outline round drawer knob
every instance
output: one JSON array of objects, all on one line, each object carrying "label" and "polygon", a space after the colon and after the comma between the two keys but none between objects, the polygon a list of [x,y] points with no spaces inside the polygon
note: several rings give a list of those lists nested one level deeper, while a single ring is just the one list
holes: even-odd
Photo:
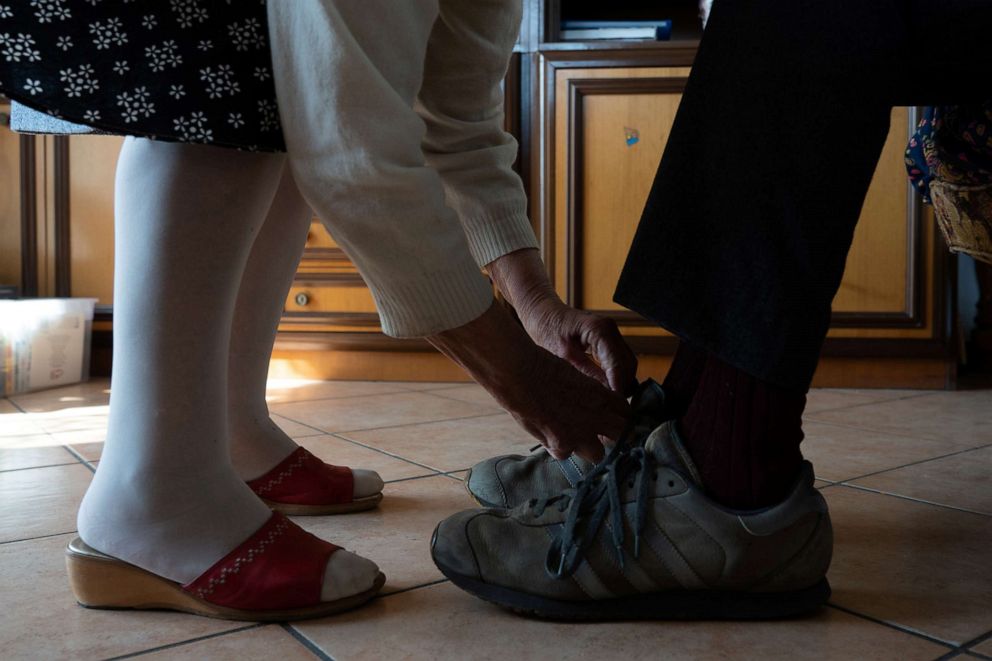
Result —
[{"label": "round drawer knob", "polygon": [[309,303],[310,299],[307,293],[301,292],[296,294],[295,299],[294,298],[296,304],[301,307],[305,306]]}]

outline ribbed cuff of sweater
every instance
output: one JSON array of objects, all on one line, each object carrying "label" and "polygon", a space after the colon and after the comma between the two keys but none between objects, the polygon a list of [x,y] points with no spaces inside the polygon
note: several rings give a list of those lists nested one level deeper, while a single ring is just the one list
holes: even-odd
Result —
[{"label": "ribbed cuff of sweater", "polygon": [[461,221],[473,256],[478,266],[482,267],[502,256],[521,249],[538,247],[538,242],[529,221],[525,206],[515,202],[501,206],[494,207],[485,214],[469,217],[462,217]]},{"label": "ribbed cuff of sweater", "polygon": [[494,298],[492,286],[466,254],[458,263],[446,269],[391,283],[388,287],[369,285],[379,312],[383,332],[387,335],[400,338],[421,337],[432,335],[461,326],[479,317],[492,305]]}]

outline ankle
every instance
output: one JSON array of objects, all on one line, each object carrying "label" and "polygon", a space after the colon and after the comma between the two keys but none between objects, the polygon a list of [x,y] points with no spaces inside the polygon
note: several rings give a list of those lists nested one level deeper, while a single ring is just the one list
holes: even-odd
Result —
[{"label": "ankle", "polygon": [[712,499],[733,509],[753,509],[774,505],[787,495],[801,469],[802,413],[805,406],[805,393],[788,391],[764,382],[710,355],[707,360],[695,395],[679,426],[684,435],[687,449],[702,477],[705,489]]},{"label": "ankle", "polygon": [[683,340],[679,344],[669,370],[663,382],[662,387],[665,393],[666,407],[671,413],[678,417],[684,416],[698,387],[708,354],[704,351]]},{"label": "ankle", "polygon": [[229,468],[209,474],[181,475],[163,470],[142,479],[121,479],[123,472],[102,463],[84,497],[77,515],[78,532],[83,541],[98,550],[174,581],[186,582],[194,578],[255,531],[271,516],[271,512]]},{"label": "ankle", "polygon": [[265,474],[296,450],[299,446],[266,414],[264,418],[255,416],[230,420],[230,452],[231,462],[236,472],[243,481],[249,481]]}]

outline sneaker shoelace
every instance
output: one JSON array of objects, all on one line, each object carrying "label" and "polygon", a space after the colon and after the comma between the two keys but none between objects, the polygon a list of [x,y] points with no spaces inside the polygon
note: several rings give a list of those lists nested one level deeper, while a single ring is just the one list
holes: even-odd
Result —
[{"label": "sneaker shoelace", "polygon": [[[586,550],[594,541],[600,527],[608,519],[613,544],[620,569],[624,569],[624,512],[620,486],[625,484],[636,492],[634,515],[634,558],[639,557],[641,533],[645,525],[652,482],[657,480],[656,460],[652,454],[645,451],[643,441],[647,434],[644,429],[631,425],[602,461],[594,467],[576,487],[554,497],[542,499],[532,499],[528,504],[535,516],[541,516],[548,507],[556,504],[559,512],[567,512],[564,524],[548,550],[545,565],[550,575],[557,578],[569,576],[578,568]],[[636,433],[637,439],[630,438]]]},{"label": "sneaker shoelace", "polygon": [[[629,437],[637,436],[629,442],[635,444],[642,443],[647,439],[647,434],[636,434],[640,427],[655,427],[666,419],[666,401],[664,392],[653,379],[648,379],[640,385],[631,399],[631,405],[633,416],[624,435]],[[531,453],[544,448],[543,444],[536,444],[528,449]]]}]

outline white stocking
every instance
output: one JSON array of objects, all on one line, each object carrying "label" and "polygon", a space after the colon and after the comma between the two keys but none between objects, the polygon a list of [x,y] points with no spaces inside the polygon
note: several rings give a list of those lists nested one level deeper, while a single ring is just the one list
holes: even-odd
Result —
[{"label": "white stocking", "polygon": [[[272,514],[234,471],[229,457],[227,410],[228,353],[236,295],[251,246],[274,199],[285,164],[284,155],[247,153],[212,147],[171,144],[128,137],[119,158],[116,187],[115,272],[115,340],[108,439],[96,474],[77,517],[80,536],[92,547],[172,580],[185,583],[195,578],[257,530]],[[333,554],[325,575],[324,600],[369,589],[376,573],[375,564],[344,551]]]},{"label": "white stocking", "polygon": [[[229,385],[228,398],[232,461],[237,472],[246,481],[264,475],[293,452],[299,446],[271,421],[265,398],[267,372],[279,322],[305,245],[312,212],[298,190],[288,167],[286,167],[271,206],[251,250],[238,292],[230,343]],[[353,469],[355,498],[371,496],[382,490],[383,484],[377,473],[368,470]]]}]

